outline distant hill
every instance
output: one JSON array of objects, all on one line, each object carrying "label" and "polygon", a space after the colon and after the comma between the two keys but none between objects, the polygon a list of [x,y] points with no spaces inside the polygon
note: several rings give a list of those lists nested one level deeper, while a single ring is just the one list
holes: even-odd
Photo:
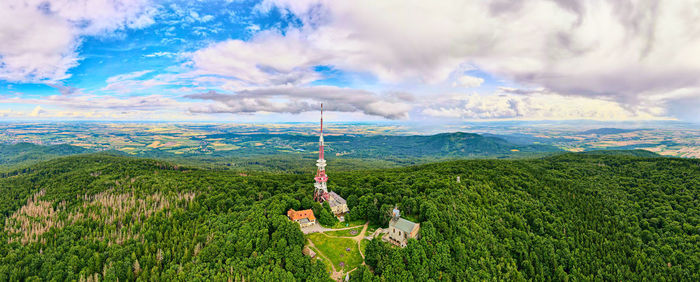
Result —
[{"label": "distant hill", "polygon": [[559,137],[551,138],[536,137],[528,134],[517,133],[500,135],[502,134],[481,133],[479,134],[485,137],[491,137],[503,139],[509,142],[520,145],[539,144],[549,144],[552,142],[565,142],[574,141],[575,139]]},{"label": "distant hill", "polygon": [[623,156],[646,157],[663,157],[663,156],[651,151],[638,149],[634,150],[595,150],[578,153],[580,154],[589,155],[610,155]]},{"label": "distant hill", "polygon": [[597,129],[593,129],[580,132],[578,133],[581,134],[585,135],[592,134],[605,135],[612,134],[618,134],[631,132],[643,130],[645,129],[630,129],[610,128],[599,128]]},{"label": "distant hill", "polygon": [[[393,135],[364,136],[342,135],[325,137],[327,155],[354,158],[375,158],[382,159],[405,158],[477,158],[518,157],[529,156],[535,154],[558,152],[563,151],[556,147],[548,145],[529,145],[515,144],[498,137],[485,137],[478,134],[459,132],[430,135],[411,135],[407,136]],[[243,142],[252,142],[264,139],[277,138],[282,144],[299,144],[295,148],[307,153],[317,151],[318,136],[279,134],[274,135],[266,134],[217,134],[207,136],[209,138],[237,139]],[[271,149],[252,149],[247,151],[239,150],[221,153],[234,153],[238,155],[263,154],[276,153]]]},{"label": "distant hill", "polygon": [[91,152],[92,151],[81,147],[64,144],[46,146],[29,143],[18,143],[16,144],[0,144],[0,166],[6,167],[20,165],[26,165],[45,160],[48,160],[57,157]]},{"label": "distant hill", "polygon": [[556,147],[547,145],[518,145],[497,137],[485,137],[477,134],[458,132],[453,133],[445,133],[427,136],[414,135],[410,136],[373,136],[361,138],[356,138],[347,143],[332,143],[329,147],[335,150],[349,151],[362,157],[422,157],[507,157],[522,156],[537,153],[548,153],[562,151]]},{"label": "distant hill", "polygon": [[[336,170],[350,170],[392,167],[431,162],[443,159],[476,158],[517,158],[538,157],[564,151],[554,146],[537,144],[516,144],[497,137],[486,137],[478,134],[459,132],[430,135],[412,135],[408,136],[386,135],[373,136],[355,135],[326,136],[326,157]],[[195,150],[182,154],[175,154],[169,151],[154,148],[134,154],[111,150],[112,154],[128,155],[174,161],[200,167],[219,168],[230,170],[253,170],[303,172],[307,170],[297,164],[303,160],[315,159],[318,148],[318,137],[310,135],[258,133],[260,134],[216,134],[207,136],[212,139],[223,139],[225,143],[240,145],[236,150],[219,150],[208,145],[205,150]],[[43,146],[27,143],[20,143],[13,145],[0,145],[0,169],[18,166],[25,166],[39,161],[52,159],[56,157],[92,152],[81,147],[66,145]]]}]

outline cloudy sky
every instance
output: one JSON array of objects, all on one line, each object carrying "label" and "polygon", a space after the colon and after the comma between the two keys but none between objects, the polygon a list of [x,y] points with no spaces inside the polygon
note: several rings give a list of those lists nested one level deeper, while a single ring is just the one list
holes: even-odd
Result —
[{"label": "cloudy sky", "polygon": [[83,0],[0,0],[0,120],[200,120],[223,121],[315,121],[319,104],[323,102],[333,121],[386,121],[559,120],[679,120],[700,123],[700,0],[647,1],[619,0],[453,0],[431,1],[393,0],[315,1],[311,0],[215,1]]}]

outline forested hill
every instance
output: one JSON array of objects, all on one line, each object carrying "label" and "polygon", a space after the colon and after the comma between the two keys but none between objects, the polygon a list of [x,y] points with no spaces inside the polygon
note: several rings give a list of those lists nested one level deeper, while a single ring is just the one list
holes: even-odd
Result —
[{"label": "forested hill", "polygon": [[[360,136],[350,135],[324,136],[327,153],[343,157],[360,158],[396,159],[401,158],[413,158],[476,157],[480,158],[489,157],[519,157],[545,153],[558,152],[563,151],[551,145],[524,145],[514,144],[498,137],[485,137],[478,134],[459,132],[430,135],[380,135]],[[316,151],[318,147],[318,137],[307,135],[279,134],[218,134],[207,136],[213,138],[235,139],[243,142],[248,141],[266,140],[274,138],[285,144],[298,144],[295,148],[307,151]],[[252,149],[248,151],[236,153],[251,154],[259,153],[259,150]]]},{"label": "forested hill", "polygon": [[38,161],[47,160],[60,156],[65,156],[90,152],[90,150],[84,148],[65,144],[44,146],[28,143],[19,143],[15,144],[0,144],[0,166],[8,166],[12,165],[17,166],[27,165],[38,162]]},{"label": "forested hill", "polygon": [[[329,187],[346,198],[351,210],[348,220],[369,220],[372,225],[386,225],[389,211],[396,203],[404,215],[421,223],[421,239],[411,240],[404,250],[373,239],[365,251],[366,265],[351,273],[352,281],[517,280],[700,281],[700,212],[697,205],[700,188],[700,160],[609,155],[564,154],[542,159],[522,160],[469,160],[444,162],[404,168],[336,173],[329,172]],[[244,174],[188,168],[164,162],[101,154],[92,154],[60,158],[35,165],[26,170],[0,174],[0,280],[78,280],[85,278],[104,280],[223,280],[248,281],[329,280],[324,265],[301,254],[305,236],[283,214],[289,208],[321,208],[311,200],[311,175],[255,173]]]},{"label": "forested hill", "polygon": [[583,152],[579,154],[592,155],[609,155],[626,156],[645,157],[649,158],[658,157],[663,157],[663,156],[651,151],[638,149],[634,150],[595,150]]}]

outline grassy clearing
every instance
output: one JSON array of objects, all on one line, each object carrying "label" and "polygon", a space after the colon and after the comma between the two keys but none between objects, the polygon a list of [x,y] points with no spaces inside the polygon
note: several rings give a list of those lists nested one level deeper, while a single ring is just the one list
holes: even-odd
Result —
[{"label": "grassy clearing", "polygon": [[365,221],[361,220],[354,220],[352,221],[338,222],[330,228],[334,228],[335,229],[339,228],[343,228],[355,226],[364,225]]},{"label": "grassy clearing", "polygon": [[[333,231],[328,231],[324,233],[331,236],[349,237],[353,237],[358,235],[362,230],[362,226],[356,228],[343,230]],[[353,230],[357,232],[354,234],[351,233]]]},{"label": "grassy clearing", "polygon": [[[362,258],[359,252],[357,244],[355,240],[344,238],[331,238],[319,233],[315,233],[307,236],[314,244],[318,250],[331,260],[336,269],[336,270],[346,272],[356,267],[362,263]],[[345,265],[340,267],[341,262]],[[347,251],[348,247],[351,251]]]}]

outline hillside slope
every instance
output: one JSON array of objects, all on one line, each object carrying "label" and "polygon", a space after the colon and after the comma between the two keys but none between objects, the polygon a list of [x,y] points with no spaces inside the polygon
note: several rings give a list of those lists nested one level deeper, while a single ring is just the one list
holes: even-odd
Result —
[{"label": "hillside slope", "polygon": [[[352,135],[325,136],[326,148],[328,155],[337,155],[342,157],[359,158],[397,159],[404,158],[437,158],[454,157],[477,158],[516,157],[530,156],[537,154],[559,152],[563,150],[547,145],[520,145],[511,143],[503,139],[494,137],[485,137],[478,134],[459,132],[430,135],[409,135],[405,136],[397,135],[351,136]],[[211,138],[220,138],[242,142],[249,142],[273,139],[278,140],[282,144],[296,144],[295,149],[314,153],[318,148],[318,137],[306,135],[276,134],[217,134],[207,136]],[[232,153],[247,155],[251,154],[272,153],[271,149],[257,149],[251,148],[247,150],[242,150],[226,152],[214,152],[215,155],[224,155]]]},{"label": "hillside slope", "polygon": [[18,143],[16,144],[0,144],[0,167],[22,166],[27,165],[61,156],[65,156],[90,152],[90,150],[84,148],[65,144],[44,146],[28,143]]},{"label": "hillside slope", "polygon": [[[330,172],[329,187],[346,198],[351,209],[348,219],[369,221],[375,225],[386,225],[388,211],[396,204],[404,214],[421,222],[421,239],[400,250],[375,240],[366,248],[366,267],[352,273],[353,281],[393,281],[525,279],[544,280],[698,280],[700,213],[697,203],[700,187],[700,160],[609,155],[566,154],[542,159],[509,161],[501,160],[452,161],[404,168],[336,173]],[[304,236],[283,214],[289,208],[320,208],[311,201],[310,171],[308,175],[222,172],[187,168],[160,161],[96,154],[65,157],[35,165],[26,170],[0,174],[0,225],[0,254],[0,280],[57,279],[162,280],[323,280],[328,278],[324,265],[301,254]]]}]

